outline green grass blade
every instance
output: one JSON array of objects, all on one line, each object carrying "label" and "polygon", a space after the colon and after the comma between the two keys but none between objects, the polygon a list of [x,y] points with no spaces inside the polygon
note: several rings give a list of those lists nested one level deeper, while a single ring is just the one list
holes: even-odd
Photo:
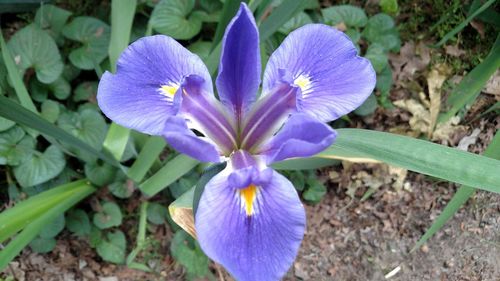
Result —
[{"label": "green grass blade", "polygon": [[453,90],[447,100],[447,104],[452,107],[446,112],[439,116],[438,122],[444,122],[456,115],[458,111],[464,107],[468,103],[474,100],[478,95],[488,80],[500,66],[500,35],[498,35],[490,52],[483,62],[478,65],[469,73],[461,81]]},{"label": "green grass blade", "polygon": [[160,154],[164,149],[166,147],[166,143],[164,139],[160,137],[150,137],[142,149],[137,158],[133,164],[130,168],[127,173],[128,177],[137,182],[141,182],[146,174],[152,166]]},{"label": "green grass blade", "polygon": [[303,9],[306,1],[304,0],[284,0],[269,16],[268,18],[264,20],[259,28],[261,41],[265,41],[267,39],[292,17]]},{"label": "green grass blade", "polygon": [[[137,2],[136,0],[113,0],[111,8],[111,34],[110,45],[108,50],[112,72],[116,72],[116,63],[120,54],[129,44],[133,20],[134,18]],[[109,130],[103,145],[113,156],[116,160],[120,161],[125,150],[130,134],[130,130],[112,122]]]},{"label": "green grass blade", "polygon": [[218,45],[221,41],[225,32],[226,27],[237,12],[241,2],[248,2],[248,0],[243,1],[237,0],[228,0],[224,2],[224,5],[222,11],[216,30],[213,40],[212,47],[212,52]]},{"label": "green grass blade", "polygon": [[41,230],[44,227],[58,216],[95,191],[96,189],[86,182],[81,182],[80,184],[64,194],[67,196],[55,205],[26,226],[23,231],[14,238],[0,253],[0,271],[6,268],[10,261],[14,259],[28,243],[32,241]]},{"label": "green grass blade", "polygon": [[130,129],[121,126],[113,122],[110,126],[103,144],[103,147],[119,162],[122,157],[124,152],[130,135]]},{"label": "green grass blade", "polygon": [[130,41],[131,30],[136,8],[137,2],[136,0],[113,0],[111,6],[111,32],[110,45],[108,50],[111,67],[112,72],[116,72],[116,63],[119,56],[122,52],[128,45]]},{"label": "green grass blade", "polygon": [[21,105],[33,112],[38,113],[38,112],[23,82],[23,80],[19,73],[14,61],[7,46],[0,29],[0,45],[2,52],[2,56],[6,67],[8,72],[8,76],[11,81],[17,96]]},{"label": "green grass blade", "polygon": [[470,186],[476,186],[483,190],[500,193],[500,161],[486,157],[466,152],[425,141],[404,136],[381,132],[359,129],[337,129],[338,135],[335,143],[321,155],[328,156],[328,152],[335,152],[336,148],[362,156],[373,159],[420,173],[447,180],[453,182]]},{"label": "green grass blade", "polygon": [[32,221],[49,209],[62,199],[67,196],[68,192],[73,192],[71,191],[86,182],[84,179],[59,186],[31,197],[24,201],[18,203],[13,207],[6,210],[0,213],[0,243],[1,243],[19,231]]},{"label": "green grass blade", "polygon": [[171,160],[163,167],[151,177],[139,185],[139,189],[148,196],[153,196],[168,186],[187,173],[193,169],[199,162],[196,160],[185,155],[182,154],[177,156]]},{"label": "green grass blade", "polygon": [[118,167],[119,163],[112,157],[102,152],[97,151],[91,146],[44,119],[35,113],[32,112],[10,99],[0,95],[0,116],[13,121],[21,125],[29,127],[49,137],[57,140],[71,146],[85,151],[110,164]]},{"label": "green grass blade", "polygon": [[459,32],[471,22],[474,18],[485,10],[489,7],[494,3],[497,1],[495,0],[488,0],[490,1],[485,2],[482,6],[473,13],[466,18],[466,19],[453,29],[444,36],[435,46],[436,47],[442,46],[445,43],[456,34]]},{"label": "green grass blade", "polygon": [[[412,252],[419,248],[431,237],[438,231],[442,228],[445,223],[457,212],[462,205],[466,203],[469,198],[474,194],[476,189],[472,187],[468,186],[461,186],[452,198],[448,203],[442,213],[436,218],[431,226],[419,240],[416,244],[411,251]],[[497,132],[494,138],[484,153],[484,157],[490,157],[495,159],[500,160],[500,132]]]}]

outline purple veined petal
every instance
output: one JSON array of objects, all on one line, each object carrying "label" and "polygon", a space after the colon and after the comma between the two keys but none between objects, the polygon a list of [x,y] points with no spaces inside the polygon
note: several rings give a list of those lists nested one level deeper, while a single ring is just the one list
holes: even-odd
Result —
[{"label": "purple veined petal", "polygon": [[167,124],[163,133],[164,137],[171,146],[178,151],[198,160],[202,162],[211,162],[216,163],[221,161],[220,153],[217,149],[217,147],[206,138],[195,135],[187,126],[183,117],[171,116],[166,119]]},{"label": "purple veined petal", "polygon": [[259,99],[245,116],[243,123],[241,134],[241,148],[252,151],[255,146],[264,141],[274,134],[283,124],[290,114],[296,111],[297,97],[300,93],[300,88],[292,85],[283,83],[275,85],[275,86],[271,93]]},{"label": "purple veined petal", "polygon": [[233,112],[237,120],[241,120],[241,115],[247,110],[249,105],[256,99],[256,95],[259,87],[261,70],[259,44],[259,36],[257,27],[251,11],[248,8],[245,3],[242,3],[237,14],[228,25],[222,43],[221,59],[219,67],[219,72],[216,83],[220,100]]},{"label": "purple veined petal", "polygon": [[212,94],[205,91],[203,86],[205,82],[200,76],[192,75],[185,78],[180,88],[181,93],[175,97],[180,99],[181,109],[180,107],[179,115],[184,117],[188,121],[188,125],[191,129],[195,129],[202,133],[216,143],[226,156],[230,154],[234,149],[237,146],[235,124],[231,122],[230,114],[227,113],[225,109],[220,103]]},{"label": "purple veined petal", "polygon": [[261,145],[257,150],[256,154],[261,154],[266,156],[266,164],[268,165],[274,162],[296,157],[306,157],[314,155],[322,151],[331,145],[334,141],[336,137],[336,132],[326,124],[318,121],[314,117],[304,114],[299,113],[291,116],[280,131],[266,143]]},{"label": "purple veined petal", "polygon": [[176,114],[180,106],[174,102],[174,97],[184,77],[192,74],[197,75],[207,81],[203,86],[205,91],[212,93],[212,85],[210,76],[206,67],[198,56],[190,52],[170,37],[159,35],[142,38],[131,44],[122,54],[118,60],[116,74],[104,73],[99,84],[97,97],[98,105],[106,116],[120,125],[151,135],[162,135],[167,118]]},{"label": "purple veined petal", "polygon": [[361,105],[374,89],[376,81],[375,71],[368,60],[358,56],[355,46],[345,34],[329,26],[318,24],[310,24],[302,27],[289,34],[278,49],[271,55],[264,74],[263,83],[263,94],[267,94],[277,82],[283,79],[283,71],[287,72],[291,82],[301,88],[302,94],[298,101],[297,107],[299,111],[309,114],[324,122],[330,121],[348,113]]},{"label": "purple veined petal", "polygon": [[256,157],[252,155],[248,152],[244,150],[239,150],[232,153],[228,161],[230,166],[233,170],[228,176],[228,184],[235,188],[243,188],[248,186],[252,184],[260,185],[269,182],[272,177],[273,172],[271,168],[267,168],[261,159]]},{"label": "purple veined petal", "polygon": [[256,281],[279,280],[287,271],[296,257],[305,229],[305,212],[296,191],[290,182],[277,172],[273,172],[270,181],[261,185],[251,185],[245,188],[237,189],[227,183],[227,169],[215,176],[207,185],[201,197],[195,217],[195,225],[199,242],[204,252],[212,259],[221,264],[239,281]]}]

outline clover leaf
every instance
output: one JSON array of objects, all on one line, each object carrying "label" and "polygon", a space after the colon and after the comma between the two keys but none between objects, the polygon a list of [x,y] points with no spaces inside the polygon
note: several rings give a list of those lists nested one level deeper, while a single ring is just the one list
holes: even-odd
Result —
[{"label": "clover leaf", "polygon": [[102,204],[102,210],[94,215],[93,222],[97,227],[101,229],[105,229],[121,225],[122,221],[122,214],[120,209],[118,205],[112,202],[106,202]]},{"label": "clover leaf", "polygon": [[366,25],[368,20],[364,10],[358,7],[350,5],[340,5],[322,9],[321,11],[323,15],[325,22],[331,25],[336,25],[342,23],[349,27],[362,27]]},{"label": "clover leaf", "polygon": [[62,172],[66,164],[63,152],[55,145],[50,145],[43,153],[36,151],[18,166],[14,167],[14,174],[19,184],[23,187],[28,187],[43,183],[55,177]]},{"label": "clover leaf", "polygon": [[155,7],[152,13],[150,21],[152,27],[160,33],[171,36],[176,39],[184,39],[182,40],[190,39],[200,32],[202,23],[202,14],[195,12],[188,17],[194,6],[196,0],[161,0]]}]

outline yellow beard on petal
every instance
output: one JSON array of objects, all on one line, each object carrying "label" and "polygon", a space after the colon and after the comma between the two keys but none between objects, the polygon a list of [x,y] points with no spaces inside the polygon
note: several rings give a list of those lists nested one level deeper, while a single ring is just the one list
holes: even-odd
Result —
[{"label": "yellow beard on petal", "polygon": [[254,214],[253,204],[255,200],[257,191],[257,187],[252,184],[244,188],[239,191],[240,193],[241,199],[243,200],[244,206],[247,216],[250,216]]},{"label": "yellow beard on petal", "polygon": [[166,96],[170,96],[173,97],[178,89],[179,87],[178,85],[174,84],[168,84],[170,85],[165,85],[161,86],[160,91],[161,89],[162,94]]}]

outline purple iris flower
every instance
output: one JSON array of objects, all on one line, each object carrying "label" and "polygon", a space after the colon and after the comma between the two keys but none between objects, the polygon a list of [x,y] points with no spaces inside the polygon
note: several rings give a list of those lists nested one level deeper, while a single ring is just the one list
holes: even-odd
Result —
[{"label": "purple iris flower", "polygon": [[329,26],[318,24],[307,25],[292,32],[272,55],[264,72],[261,95],[257,96],[261,79],[261,71],[258,30],[253,15],[244,3],[225,31],[217,81],[218,99],[214,96],[212,81],[207,68],[200,59],[171,38],[161,35],[146,37],[136,41],[125,50],[118,61],[116,75],[106,72],[101,79],[98,90],[98,103],[104,114],[118,124],[147,134],[163,136],[173,148],[203,162],[228,162],[226,168],[209,181],[201,197],[195,217],[195,226],[198,240],[204,252],[212,259],[221,264],[238,280],[277,280],[285,274],[294,260],[304,234],[306,223],[305,210],[291,182],[269,167],[274,162],[296,157],[307,157],[319,153],[334,142],[336,134],[326,123],[348,113],[360,105],[372,93],[376,80],[375,73],[369,61],[358,56],[356,48],[346,35]]}]

